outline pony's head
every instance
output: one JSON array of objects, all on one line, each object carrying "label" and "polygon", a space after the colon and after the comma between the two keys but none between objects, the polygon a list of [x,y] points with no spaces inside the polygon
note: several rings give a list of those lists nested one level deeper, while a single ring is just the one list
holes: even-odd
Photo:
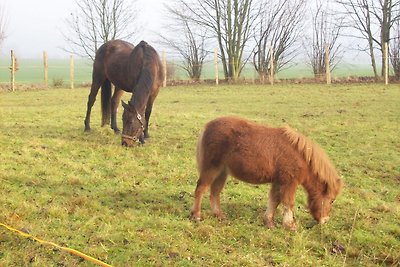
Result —
[{"label": "pony's head", "polygon": [[123,100],[122,105],[124,109],[122,118],[123,120],[123,127],[121,139],[121,144],[124,146],[131,146],[138,140],[142,137],[145,125],[145,118],[137,112],[137,111],[130,101],[126,104]]},{"label": "pony's head", "polygon": [[342,182],[338,176],[333,183],[334,184],[329,184],[325,182],[317,182],[313,185],[316,186],[313,188],[314,194],[309,194],[308,201],[308,205],[310,212],[313,217],[318,223],[322,224],[326,223],[329,219],[332,206],[337,196],[340,192],[342,187]]}]

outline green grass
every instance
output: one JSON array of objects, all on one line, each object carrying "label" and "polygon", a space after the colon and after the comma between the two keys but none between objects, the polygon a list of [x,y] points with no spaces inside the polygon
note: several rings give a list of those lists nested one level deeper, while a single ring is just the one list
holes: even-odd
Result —
[{"label": "green grass", "polygon": [[[399,264],[400,252],[400,146],[399,133],[400,111],[399,107],[400,91],[397,85],[369,85],[331,85],[220,86],[176,87],[162,89],[155,103],[150,129],[151,140],[142,147],[125,148],[120,145],[120,139],[108,127],[100,128],[99,98],[92,112],[92,133],[83,133],[83,125],[88,89],[61,89],[8,92],[0,93],[0,221],[18,229],[23,229],[40,238],[79,250],[115,266],[339,266],[389,266]],[[271,230],[264,227],[261,218],[266,206],[269,185],[252,186],[230,178],[222,194],[222,207],[227,217],[222,223],[211,216],[208,198],[203,203],[204,220],[195,224],[188,219],[197,177],[195,158],[195,145],[199,133],[206,122],[216,117],[229,114],[242,116],[258,122],[278,126],[289,124],[320,144],[335,164],[345,183],[343,192],[334,204],[331,220],[325,226],[315,226],[305,207],[306,195],[302,189],[297,190],[295,214],[299,228],[295,233],[279,228]],[[0,227],[0,266],[94,266],[77,257],[17,235]],[[344,253],[334,253],[334,241],[345,247]],[[277,219],[279,226],[282,219],[281,208]]]}]

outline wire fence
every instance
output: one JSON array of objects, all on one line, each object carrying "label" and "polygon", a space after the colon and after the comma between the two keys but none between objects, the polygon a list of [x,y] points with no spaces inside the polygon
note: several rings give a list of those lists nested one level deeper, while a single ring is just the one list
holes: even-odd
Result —
[{"label": "wire fence", "polygon": [[[17,90],[26,88],[51,87],[83,87],[90,86],[92,70],[92,61],[85,59],[66,59],[47,59],[47,53],[44,52],[42,59],[23,59],[15,58],[14,67],[14,73],[12,72],[13,66],[12,59],[4,58],[0,60],[0,90],[12,90],[12,80],[14,80],[14,88]],[[342,63],[329,73],[332,82],[365,82],[374,81],[372,69],[369,64],[346,63]],[[277,82],[287,81],[292,82],[324,82],[323,80],[315,78],[311,67],[303,63],[294,64],[289,68],[280,71],[274,76],[273,80]],[[162,52],[162,56],[166,71],[166,84],[170,85],[183,84],[192,82],[187,72],[181,59],[177,57],[169,56]],[[202,67],[200,82],[218,83],[218,80],[224,80],[224,74],[223,67],[216,54],[213,59],[208,59],[203,62]],[[252,63],[247,62],[242,69],[239,82],[254,83],[260,83],[261,80]],[[388,76],[393,76],[393,70],[389,70]]]}]

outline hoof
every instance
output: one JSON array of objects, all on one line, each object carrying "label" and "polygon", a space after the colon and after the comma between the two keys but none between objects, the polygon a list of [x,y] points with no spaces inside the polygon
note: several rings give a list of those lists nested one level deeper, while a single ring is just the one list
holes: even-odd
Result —
[{"label": "hoof", "polygon": [[199,222],[201,221],[201,217],[200,214],[196,214],[192,213],[191,212],[190,219],[195,222]]},{"label": "hoof", "polygon": [[220,221],[224,221],[226,217],[225,216],[223,213],[217,213],[213,215]]},{"label": "hoof", "polygon": [[273,219],[264,218],[263,221],[265,226],[269,228],[270,229],[274,229],[276,227],[275,223]]},{"label": "hoof", "polygon": [[119,135],[120,133],[121,135],[121,131],[117,128],[118,129],[113,129],[115,134]]},{"label": "hoof", "polygon": [[295,223],[290,223],[288,224],[283,224],[283,227],[288,230],[292,231],[296,231],[297,229],[297,227]]},{"label": "hoof", "polygon": [[139,143],[142,145],[146,144],[145,143],[145,140],[142,135],[139,139]]}]

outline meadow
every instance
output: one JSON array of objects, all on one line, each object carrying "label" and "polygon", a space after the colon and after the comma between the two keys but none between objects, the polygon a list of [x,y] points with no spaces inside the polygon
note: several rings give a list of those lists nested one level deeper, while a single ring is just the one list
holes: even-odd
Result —
[{"label": "meadow", "polygon": [[[95,104],[92,114],[92,132],[83,132],[88,88],[0,92],[0,222],[45,240],[78,250],[114,266],[396,266],[400,263],[400,90],[398,85],[362,84],[306,85],[278,84],[273,86],[259,85],[182,86],[162,88],[154,106],[149,131],[151,138],[145,145],[128,148],[120,146],[120,138],[108,127],[100,127],[100,98]],[[297,192],[295,214],[299,230],[294,232],[281,228],[282,208],[278,212],[276,229],[267,229],[262,222],[270,185],[254,186],[229,178],[221,197],[221,205],[227,219],[219,221],[211,215],[207,194],[203,204],[203,221],[193,223],[189,218],[197,176],[195,149],[198,136],[205,123],[213,118],[225,115],[235,115],[273,126],[289,125],[319,143],[334,163],[345,184],[343,191],[334,204],[330,222],[324,225],[316,225],[306,209],[306,193],[300,187]],[[0,266],[95,266],[78,257],[16,234],[0,226]],[[128,101],[130,94],[123,97]]]}]

